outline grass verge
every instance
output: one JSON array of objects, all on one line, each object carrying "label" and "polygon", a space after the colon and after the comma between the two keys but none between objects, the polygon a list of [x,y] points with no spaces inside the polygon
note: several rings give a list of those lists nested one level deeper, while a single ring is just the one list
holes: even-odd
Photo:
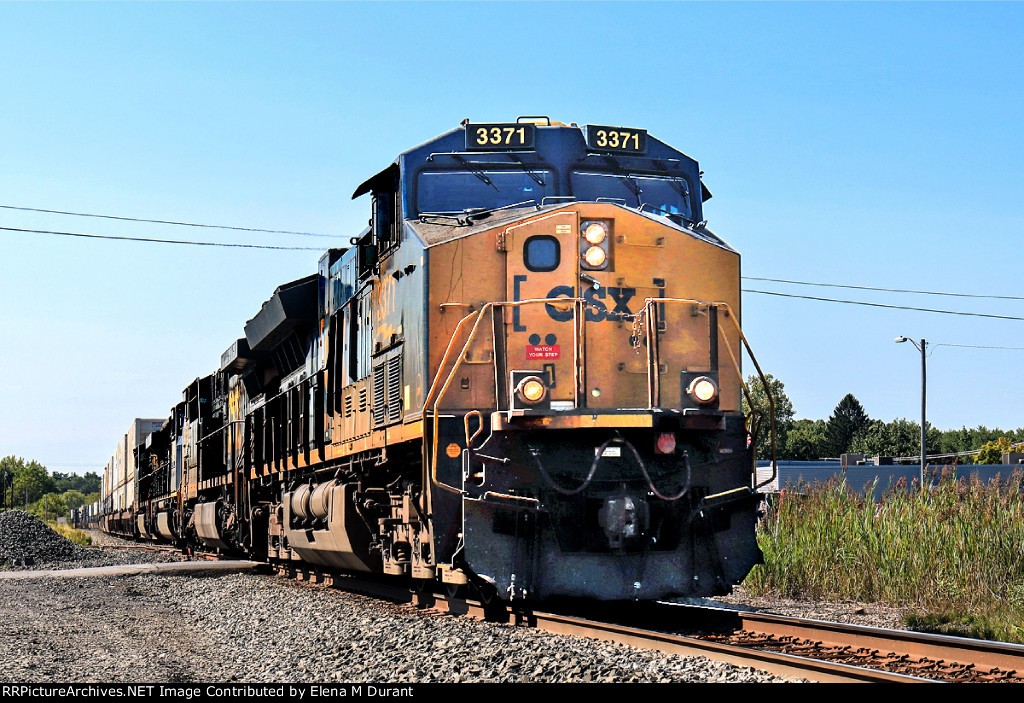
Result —
[{"label": "grass verge", "polygon": [[855,491],[842,479],[786,491],[774,503],[759,527],[758,540],[766,561],[752,572],[743,585],[754,595],[846,599],[884,603],[908,610],[907,624],[913,629],[1012,642],[1024,643],[1024,559],[1020,553],[1024,538],[1024,501],[1021,496],[1022,476],[1018,471],[1007,482],[956,481],[947,477],[929,491],[899,483],[887,490],[878,505],[871,498],[874,486]]}]

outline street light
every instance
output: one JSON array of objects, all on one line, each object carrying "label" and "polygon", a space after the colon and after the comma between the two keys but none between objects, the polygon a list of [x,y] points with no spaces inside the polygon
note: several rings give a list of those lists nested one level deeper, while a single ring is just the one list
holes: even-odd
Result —
[{"label": "street light", "polygon": [[925,480],[926,462],[926,376],[926,351],[927,343],[925,339],[921,339],[919,344],[913,340],[901,335],[894,340],[895,343],[901,343],[909,341],[921,352],[921,376],[922,380],[921,384],[922,388],[921,393],[921,420],[920,459],[921,485],[923,490]]}]

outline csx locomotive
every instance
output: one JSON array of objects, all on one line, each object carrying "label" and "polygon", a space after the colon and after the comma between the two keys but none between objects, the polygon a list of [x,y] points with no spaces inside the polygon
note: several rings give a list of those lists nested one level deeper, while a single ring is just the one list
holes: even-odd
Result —
[{"label": "csx locomotive", "polygon": [[377,573],[474,588],[501,599],[534,601],[562,597],[616,600],[723,594],[761,559],[755,540],[754,464],[741,403],[740,256],[706,228],[701,208],[709,195],[695,161],[640,129],[555,123],[545,118],[521,118],[515,123],[462,125],[407,152],[357,188],[353,197],[371,196],[371,225],[342,248],[327,250],[315,274],[279,286],[222,356],[216,372],[193,380],[165,422],[136,420],[108,468],[102,503],[95,511],[106,531],[242,553],[277,564],[297,560],[328,569]]}]

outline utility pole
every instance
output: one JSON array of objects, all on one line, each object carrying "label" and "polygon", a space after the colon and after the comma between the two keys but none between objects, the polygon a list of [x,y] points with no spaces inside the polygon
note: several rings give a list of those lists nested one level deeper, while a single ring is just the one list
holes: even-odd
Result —
[{"label": "utility pole", "polygon": [[919,344],[913,340],[903,336],[895,338],[894,342],[899,343],[909,341],[921,352],[921,415],[920,438],[920,478],[922,489],[924,486],[926,467],[926,355],[927,341],[922,338]]}]

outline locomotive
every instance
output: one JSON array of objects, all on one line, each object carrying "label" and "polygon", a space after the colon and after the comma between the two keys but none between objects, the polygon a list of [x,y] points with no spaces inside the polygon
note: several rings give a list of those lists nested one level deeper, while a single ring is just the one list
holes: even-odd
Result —
[{"label": "locomotive", "polygon": [[402,154],[353,192],[371,199],[370,225],[345,247],[325,251],[314,274],[279,286],[222,356],[217,370],[190,383],[166,420],[135,420],[107,469],[103,497],[92,515],[110,533],[239,553],[276,565],[300,561],[318,568],[389,575],[456,588],[467,585],[506,602],[558,599],[644,600],[726,594],[761,558],[755,539],[757,501],[750,436],[757,423],[741,411],[740,255],[705,227],[702,203],[710,197],[696,161],[640,129],[521,118],[511,124],[468,122]]}]

